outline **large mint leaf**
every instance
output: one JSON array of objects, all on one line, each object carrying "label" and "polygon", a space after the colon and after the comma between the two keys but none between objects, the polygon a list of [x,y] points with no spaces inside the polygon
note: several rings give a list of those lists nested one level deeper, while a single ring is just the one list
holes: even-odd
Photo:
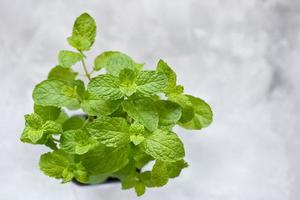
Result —
[{"label": "large mint leaf", "polygon": [[60,145],[63,150],[69,153],[74,154],[78,154],[80,155],[85,153],[89,151],[92,147],[96,145],[96,141],[90,137],[90,135],[86,132],[80,129],[76,130],[70,130],[65,132],[61,135],[60,142],[61,142]]},{"label": "large mint leaf", "polygon": [[127,122],[124,118],[108,117],[104,117],[98,119],[87,126],[87,129],[89,133],[98,139],[98,141],[105,145],[109,147],[117,147],[124,144],[128,144],[129,142],[130,135],[129,130],[129,126]]},{"label": "large mint leaf", "polygon": [[129,68],[127,69],[135,70],[137,64],[127,55],[120,52],[114,51],[106,51],[108,52],[104,52],[98,56],[96,58],[94,62],[94,70],[98,71],[99,70],[103,68],[104,68],[108,71],[107,72],[115,76],[118,76],[122,69]]},{"label": "large mint leaf", "polygon": [[137,77],[136,81],[137,87],[137,91],[141,93],[146,96],[150,96],[157,93],[162,92],[163,92],[167,84],[167,77],[163,73],[159,73],[155,71],[141,71]]},{"label": "large mint leaf", "polygon": [[183,160],[178,160],[180,161],[172,162],[166,162],[167,172],[168,170],[168,175],[170,178],[174,178],[179,176],[182,170],[183,169],[188,167],[188,163]]},{"label": "large mint leaf", "polygon": [[155,105],[152,99],[148,98],[131,98],[133,99],[125,100],[123,103],[123,108],[128,114],[131,117],[138,122],[139,122],[145,126],[148,130],[153,131],[157,129],[159,118]]},{"label": "large mint leaf", "polygon": [[79,97],[77,91],[75,87],[70,86],[70,83],[60,80],[45,80],[37,85],[34,89],[33,94],[33,98],[35,103],[39,105],[46,106],[52,106],[61,107],[65,106],[73,108],[79,107],[80,106]]},{"label": "large mint leaf", "polygon": [[194,113],[194,117],[189,121],[184,123],[180,123],[181,126],[188,129],[192,129],[199,130],[206,127],[210,125],[213,119],[213,115],[212,111],[210,107],[206,102],[199,98],[194,97],[190,95],[185,95],[185,97],[187,97],[191,103],[193,108]]},{"label": "large mint leaf", "polygon": [[169,178],[168,169],[166,163],[162,161],[158,160],[156,160],[155,164],[153,166],[151,173],[151,181],[153,186],[160,187],[166,184],[167,184]]},{"label": "large mint leaf", "polygon": [[150,155],[156,159],[163,161],[171,162],[179,160],[183,158],[185,154],[183,145],[180,139],[174,133],[160,130],[157,130],[144,140],[141,145],[142,145],[144,152]]},{"label": "large mint leaf", "polygon": [[106,100],[117,100],[122,98],[123,97],[123,93],[121,91],[119,87],[119,79],[109,74],[103,74],[105,75],[100,75],[92,79],[89,83],[87,88],[88,92],[95,96],[101,97],[102,98]]},{"label": "large mint leaf", "polygon": [[64,68],[69,68],[75,64],[83,59],[83,58],[82,54],[71,51],[65,50],[63,50],[59,52],[58,57],[58,61],[59,65],[63,67]]},{"label": "large mint leaf", "polygon": [[116,111],[119,107],[121,103],[122,100],[110,100],[104,99],[95,95],[91,94],[87,92],[86,94],[85,92],[84,98],[81,104],[82,109],[89,115],[94,116],[104,116],[109,115]]},{"label": "large mint leaf", "polygon": [[28,126],[26,126],[23,131],[23,132],[21,136],[21,141],[23,142],[27,142],[35,144],[36,143],[43,137],[44,131],[41,129],[36,129],[32,127]]},{"label": "large mint leaf", "polygon": [[84,119],[83,116],[74,116],[69,118],[63,123],[63,127],[62,127],[64,131],[73,130],[81,129],[84,123]]},{"label": "large mint leaf", "polygon": [[181,107],[176,103],[170,101],[164,100],[160,100],[155,102],[158,111],[159,117],[159,124],[163,126],[175,125],[180,118],[181,118]]},{"label": "large mint leaf", "polygon": [[98,145],[98,146],[91,150],[83,156],[82,163],[87,170],[92,174],[103,174],[112,173],[117,171],[122,168],[128,163],[129,159],[128,160],[129,152],[129,146],[125,145],[117,148],[106,147],[105,145],[101,144]]},{"label": "large mint leaf", "polygon": [[87,13],[83,13],[76,19],[74,24],[73,27],[72,36],[68,37],[68,41],[70,45],[79,50],[86,51],[84,50],[89,50],[90,48],[93,44],[95,40],[96,34],[96,23],[94,19],[88,14]]},{"label": "large mint leaf", "polygon": [[44,121],[50,120],[55,121],[59,116],[61,112],[61,109],[53,106],[46,106],[36,105],[35,103],[34,108],[34,112],[40,116]]},{"label": "large mint leaf", "polygon": [[169,100],[176,103],[180,105],[182,110],[182,114],[180,120],[179,120],[181,123],[185,123],[191,121],[193,119],[194,115],[194,111],[192,103],[189,98],[185,95],[179,94],[171,94],[168,96],[168,100]]},{"label": "large mint leaf", "polygon": [[43,171],[45,175],[59,179],[63,178],[65,183],[66,182],[71,181],[74,176],[78,181],[85,183],[88,179],[87,173],[82,165],[78,163],[75,163],[74,158],[74,156],[67,153],[61,150],[58,150],[51,152],[41,155],[39,164],[41,171]]},{"label": "large mint leaf", "polygon": [[67,80],[65,81],[75,80],[75,79],[78,74],[79,73],[74,72],[72,69],[68,68],[64,68],[58,65],[59,66],[54,67],[49,73],[48,75],[48,79]]}]

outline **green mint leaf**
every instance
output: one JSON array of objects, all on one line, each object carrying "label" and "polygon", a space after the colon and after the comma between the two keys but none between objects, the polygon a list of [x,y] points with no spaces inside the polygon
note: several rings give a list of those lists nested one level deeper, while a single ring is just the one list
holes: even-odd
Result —
[{"label": "green mint leaf", "polygon": [[148,162],[155,159],[151,156],[147,154],[142,150],[140,146],[142,146],[140,145],[138,146],[133,146],[132,149],[133,158],[135,162],[135,166],[139,169],[143,169],[141,168],[143,167],[148,163],[150,163]]},{"label": "green mint leaf", "polygon": [[144,183],[139,181],[138,180],[135,184],[134,188],[137,195],[138,196],[142,196],[145,192],[146,188]]},{"label": "green mint leaf", "polygon": [[45,174],[51,177],[58,178],[56,179],[62,178],[63,171],[69,167],[73,162],[74,157],[61,150],[58,150],[51,153],[50,152],[42,155],[39,162],[40,168]]},{"label": "green mint leaf", "polygon": [[123,181],[124,180],[135,178],[138,173],[136,169],[136,168],[135,164],[133,160],[129,160],[131,161],[125,166],[113,174],[113,177],[117,177],[119,179]]},{"label": "green mint leaf", "polygon": [[154,132],[141,143],[142,147],[145,153],[146,153],[157,159],[162,161],[171,162],[179,160],[183,158],[185,154],[183,145],[180,139],[174,133],[161,130],[158,130]]},{"label": "green mint leaf", "polygon": [[81,80],[73,80],[69,82],[71,87],[74,88],[78,96],[77,96],[81,101],[84,97],[85,91],[85,86],[83,81]]},{"label": "green mint leaf", "polygon": [[74,72],[72,69],[68,68],[69,69],[65,68],[64,68],[58,65],[59,66],[54,67],[49,73],[48,75],[48,79],[64,80],[68,81],[73,80],[77,77],[78,73]]},{"label": "green mint leaf", "polygon": [[40,116],[43,120],[44,121],[50,120],[55,121],[59,116],[61,112],[61,109],[53,106],[46,106],[36,105],[35,103],[34,108],[34,112]]},{"label": "green mint leaf", "polygon": [[168,79],[167,78],[163,73],[159,73],[155,71],[141,71],[137,77],[136,81],[137,87],[137,91],[141,93],[146,96],[150,96],[154,94],[156,94],[160,92],[163,92],[167,84]]},{"label": "green mint leaf", "polygon": [[25,127],[21,136],[21,141],[36,144],[44,144],[46,143],[48,139],[45,133],[50,134],[56,134],[61,132],[62,130],[60,124],[57,123],[53,121],[47,121],[45,123],[41,117],[38,114],[34,113],[29,115],[25,115],[26,127]]},{"label": "green mint leaf", "polygon": [[164,126],[175,125],[177,122],[181,117],[181,107],[176,103],[170,101],[164,100],[160,100],[155,102],[158,111],[159,117],[159,124]]},{"label": "green mint leaf", "polygon": [[153,184],[151,175],[152,175],[151,171],[145,171],[141,173],[138,175],[139,180],[145,184],[145,186],[150,187],[155,187]]},{"label": "green mint leaf", "polygon": [[130,141],[134,143],[136,145],[138,145],[145,139],[143,133],[144,135],[144,126],[138,123],[132,123],[130,127],[130,131],[129,131],[131,135],[130,136]]},{"label": "green mint leaf", "polygon": [[199,130],[206,127],[210,125],[213,119],[213,115],[212,111],[210,107],[206,102],[201,99],[194,97],[190,95],[185,95],[189,100],[191,102],[194,113],[194,117],[189,121],[184,123],[179,123],[179,125],[187,129],[190,129]]},{"label": "green mint leaf", "polygon": [[102,98],[108,100],[117,100],[122,98],[123,97],[123,93],[121,91],[119,87],[119,82],[118,78],[113,76],[109,74],[104,74],[106,75],[100,75],[92,79],[89,83],[87,87],[88,92],[94,95]]},{"label": "green mint leaf", "polygon": [[174,178],[179,176],[182,170],[183,169],[188,167],[188,163],[183,160],[178,160],[180,161],[172,162],[166,162],[167,172],[168,170],[168,175],[170,178]]},{"label": "green mint leaf", "polygon": [[105,145],[109,147],[116,147],[120,146],[124,144],[128,144],[130,140],[129,141],[130,136],[129,131],[129,126],[126,120],[122,118],[120,118],[102,117],[89,124],[86,128],[91,135],[92,135],[99,140],[98,141]]},{"label": "green mint leaf", "polygon": [[143,142],[145,138],[144,137],[143,135],[131,135],[130,137],[130,141],[131,141],[135,144],[133,145],[138,145],[142,142]]},{"label": "green mint leaf", "polygon": [[129,116],[146,127],[149,131],[153,131],[157,129],[159,118],[158,113],[157,111],[153,100],[149,98],[132,98],[134,99],[125,100],[122,105],[123,105],[123,109],[127,112]]},{"label": "green mint leaf", "polygon": [[58,61],[59,65],[63,67],[64,68],[69,68],[75,64],[83,59],[83,58],[82,54],[71,51],[63,50],[59,52],[58,57]]},{"label": "green mint leaf", "polygon": [[122,70],[119,75],[119,79],[120,85],[119,84],[120,89],[126,96],[130,96],[134,93],[136,92],[137,86],[135,82],[136,76],[135,71],[126,68]]},{"label": "green mint leaf", "polygon": [[41,128],[41,127],[43,124],[43,120],[38,114],[34,113],[32,114],[26,114],[24,117],[26,122],[26,126],[27,125],[35,129],[37,129]]},{"label": "green mint leaf", "polygon": [[72,36],[68,37],[68,41],[70,45],[79,50],[84,51],[89,50],[90,48],[93,44],[95,40],[96,34],[96,25],[95,21],[89,14],[85,13],[83,13],[76,19],[74,24],[73,27]]},{"label": "green mint leaf", "polygon": [[43,136],[44,131],[40,129],[36,129],[29,126],[26,126],[23,131],[21,138],[22,143],[23,142],[34,143],[34,144],[38,142]]},{"label": "green mint leaf", "polygon": [[42,130],[45,132],[53,134],[57,134],[62,132],[62,128],[60,124],[54,121],[46,121],[42,126]]},{"label": "green mint leaf", "polygon": [[71,130],[64,132],[61,136],[60,141],[60,145],[63,150],[69,153],[74,154],[79,154],[79,155],[83,154],[87,152],[93,147],[96,145],[96,141],[90,137],[88,133],[82,130],[78,129],[79,130]]},{"label": "green mint leaf", "polygon": [[81,129],[84,123],[84,121],[83,117],[78,116],[75,116],[71,117],[64,122],[62,127],[63,129],[63,131],[74,130]]},{"label": "green mint leaf", "polygon": [[151,179],[153,186],[160,187],[166,184],[167,184],[169,178],[169,174],[167,166],[165,162],[158,160],[157,159],[152,169],[151,175]]},{"label": "green mint leaf", "polygon": [[74,158],[74,156],[65,152],[61,150],[55,150],[55,151],[44,154],[41,156],[39,164],[41,171],[42,171],[47,175],[51,177],[53,177],[57,179],[64,179],[64,183],[65,182],[71,181],[74,176],[78,181],[79,181],[83,183],[87,181],[87,173],[82,165],[78,163],[75,163]]},{"label": "green mint leaf", "polygon": [[122,100],[106,100],[102,98],[95,95],[91,94],[88,92],[86,92],[84,96],[84,98],[81,104],[82,109],[89,115],[94,116],[104,116],[109,115],[116,111],[119,107],[121,103]]},{"label": "green mint leaf", "polygon": [[137,64],[127,55],[120,52],[114,51],[106,51],[108,52],[104,52],[98,56],[96,58],[94,62],[94,69],[95,71],[99,71],[100,69],[105,68],[108,73],[114,75],[114,76],[118,76],[121,71],[126,68],[133,70],[135,70],[135,68]]},{"label": "green mint leaf", "polygon": [[99,144],[99,145],[91,150],[87,153],[83,155],[82,163],[85,168],[92,174],[100,174],[113,173],[119,170],[125,166],[129,161],[128,157],[129,155],[129,146],[127,146],[127,145],[115,148],[107,147],[103,144]]},{"label": "green mint leaf", "polygon": [[69,119],[69,117],[67,113],[66,114],[65,110],[62,109],[61,112],[58,117],[55,121],[60,124],[63,125],[64,122],[68,119]]},{"label": "green mint leaf", "polygon": [[162,73],[166,75],[168,79],[167,85],[165,89],[165,93],[167,93],[167,94],[172,92],[176,86],[177,76],[176,78],[176,73],[169,67],[167,63],[160,59],[157,65],[157,71]]},{"label": "green mint leaf", "polygon": [[73,108],[76,108],[80,106],[79,98],[75,87],[70,86],[70,83],[60,80],[46,80],[36,85],[36,86],[33,92],[33,98],[36,104],[44,106],[52,106],[61,107],[65,106]]},{"label": "green mint leaf", "polygon": [[178,94],[170,94],[167,99],[178,104],[181,106],[182,113],[181,117],[179,121],[182,123],[184,123],[188,122],[192,120],[195,114],[194,113],[193,105],[192,104],[190,100],[186,95]]}]

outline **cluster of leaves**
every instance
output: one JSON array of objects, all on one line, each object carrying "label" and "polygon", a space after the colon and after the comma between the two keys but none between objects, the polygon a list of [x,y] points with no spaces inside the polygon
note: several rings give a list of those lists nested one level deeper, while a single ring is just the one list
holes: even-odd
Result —
[{"label": "cluster of leaves", "polygon": [[[96,32],[96,24],[92,17],[85,13],[76,18],[72,34],[68,39],[69,44],[77,50],[76,52],[65,50],[58,52],[58,65],[51,70],[47,79],[36,85],[33,92],[34,108],[34,113],[25,115],[25,128],[21,137],[21,141],[33,144],[44,144],[53,150],[40,157],[40,169],[47,175],[68,182],[74,179],[82,183],[91,184],[101,183],[109,177],[115,177],[121,180],[123,189],[134,188],[138,196],[144,194],[146,187],[159,187],[165,185],[169,179],[177,177],[188,165],[183,159],[185,155],[184,147],[181,141],[172,129],[177,124],[184,128],[198,130],[208,126],[212,120],[212,112],[208,104],[199,98],[184,94],[183,86],[177,85],[175,72],[162,59],[158,62],[156,70],[143,70],[143,64],[138,63],[123,53],[112,51],[105,52],[96,57],[94,62],[93,71],[89,73],[85,64],[86,57],[83,52],[89,50],[95,40]],[[78,74],[71,67],[81,61],[89,82],[86,87],[83,81],[76,78]],[[76,110],[81,108],[86,115],[69,117],[65,110]],[[151,161],[155,162],[151,171],[143,170],[143,167]],[[100,73],[100,69],[105,69],[106,74]],[[91,77],[91,75],[98,72],[97,76]]]}]

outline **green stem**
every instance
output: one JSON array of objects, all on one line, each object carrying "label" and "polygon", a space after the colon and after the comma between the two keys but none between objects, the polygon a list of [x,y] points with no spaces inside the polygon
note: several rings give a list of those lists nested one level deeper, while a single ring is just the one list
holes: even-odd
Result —
[{"label": "green stem", "polygon": [[[82,61],[81,59],[82,65],[86,76],[90,81],[91,79],[91,78],[86,66],[84,59],[83,57]],[[84,58],[86,56],[82,53],[82,52],[81,50],[80,53]]]}]

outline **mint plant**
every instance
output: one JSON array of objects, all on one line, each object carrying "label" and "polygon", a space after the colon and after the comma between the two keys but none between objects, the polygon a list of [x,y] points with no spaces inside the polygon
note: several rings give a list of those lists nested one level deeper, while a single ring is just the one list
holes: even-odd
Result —
[{"label": "mint plant", "polygon": [[[166,184],[172,178],[179,176],[181,170],[189,166],[184,159],[185,153],[183,143],[172,129],[176,125],[193,130],[199,130],[208,126],[212,121],[212,112],[210,106],[204,101],[198,98],[184,93],[184,87],[177,84],[175,72],[163,60],[159,60],[156,70],[143,70],[143,64],[137,62],[124,53],[113,51],[104,52],[95,58],[92,72],[87,69],[85,52],[89,50],[95,41],[96,31],[96,23],[90,15],[84,13],[77,18],[74,24],[72,34],[67,40],[70,45],[76,49],[75,51],[65,50],[60,51],[58,55],[58,64],[49,73],[47,79],[36,85],[32,95],[34,102],[34,113],[25,115],[25,128],[21,136],[21,141],[33,144],[46,145],[51,151],[41,155],[39,165],[44,174],[57,179],[61,179],[63,183],[75,180],[84,184],[96,184],[104,182],[109,177],[118,178],[122,184],[122,189],[134,188],[138,196],[144,194],[146,187],[160,187]],[[82,64],[87,84],[78,78],[73,66]],[[81,110],[85,115],[68,116],[69,110]],[[152,160],[154,164],[151,170],[145,170],[145,164],[151,169]]]}]

